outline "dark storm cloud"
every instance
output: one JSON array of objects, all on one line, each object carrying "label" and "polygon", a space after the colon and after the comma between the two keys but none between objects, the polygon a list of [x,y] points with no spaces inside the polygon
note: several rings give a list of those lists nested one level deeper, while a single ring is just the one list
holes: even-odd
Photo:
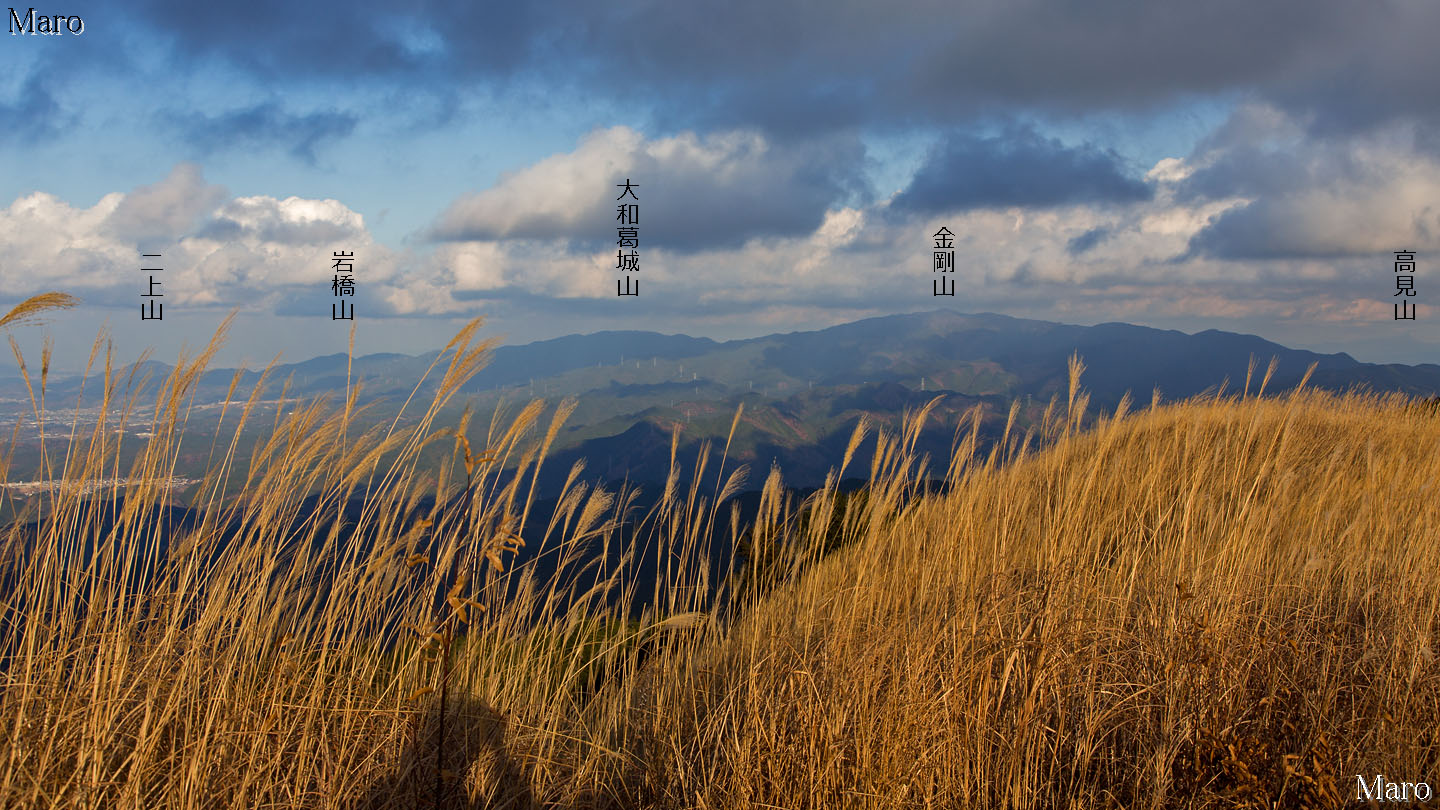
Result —
[{"label": "dark storm cloud", "polygon": [[1225,151],[1211,164],[1199,169],[1178,184],[1175,198],[1183,202],[1241,196],[1254,197],[1282,195],[1304,189],[1331,186],[1341,183],[1375,183],[1381,179],[1357,160],[1355,153],[1343,145],[1339,148],[1316,146],[1298,146],[1288,149],[1257,148],[1240,146]]},{"label": "dark storm cloud", "polygon": [[1080,235],[1069,240],[1066,249],[1071,256],[1077,256],[1090,250],[1111,236],[1111,229],[1104,227],[1095,227]]},{"label": "dark storm cloud", "polygon": [[1333,259],[1351,255],[1364,255],[1372,251],[1362,248],[1349,249],[1322,234],[1315,220],[1319,212],[1288,199],[1273,200],[1263,199],[1225,211],[1213,218],[1209,224],[1191,238],[1187,251],[1174,261],[1181,262],[1201,256],[1225,260]]},{"label": "dark storm cloud", "polygon": [[264,78],[302,79],[319,77],[407,75],[425,67],[426,59],[409,52],[392,32],[412,27],[421,9],[413,7],[401,18],[392,6],[374,1],[294,3],[265,0],[195,3],[182,0],[152,0],[134,4],[131,12],[170,38],[179,56],[197,61],[218,57]]},{"label": "dark storm cloud", "polygon": [[911,182],[890,204],[896,212],[927,214],[992,207],[1046,207],[1083,203],[1118,203],[1148,200],[1154,194],[1151,186],[1126,175],[1116,154],[1090,146],[1072,148],[1025,128],[1014,128],[1001,137],[983,137],[956,132],[931,151]]},{"label": "dark storm cloud", "polygon": [[[1200,256],[1230,260],[1312,259],[1326,260],[1367,257],[1377,260],[1396,249],[1433,250],[1440,232],[1440,209],[1433,205],[1415,205],[1408,200],[1388,200],[1382,188],[1352,191],[1358,199],[1339,201],[1332,194],[1313,192],[1261,199],[1223,211],[1191,238],[1187,250],[1174,261],[1181,262]],[[1412,197],[1421,184],[1414,185],[1407,196]],[[1425,184],[1434,187],[1433,175]]]},{"label": "dark storm cloud", "polygon": [[1211,219],[1210,223],[1190,239],[1187,251],[1174,261],[1185,262],[1200,256],[1223,259],[1274,259],[1291,257],[1296,247],[1294,240],[1274,229],[1290,225],[1286,218],[1279,216],[1274,205],[1262,201],[1227,211]]},{"label": "dark storm cloud", "polygon": [[1295,70],[1288,80],[1266,90],[1268,98],[1293,114],[1307,118],[1310,133],[1321,136],[1346,135],[1369,131],[1377,126],[1412,119],[1429,123],[1417,133],[1417,145],[1435,152],[1440,144],[1424,136],[1440,124],[1440,85],[1434,78],[1440,74],[1440,51],[1435,48],[1435,32],[1440,30],[1440,4],[1424,0],[1390,0],[1381,3],[1357,4],[1354,9],[1363,15],[1334,52],[1316,55],[1304,69]]},{"label": "dark storm cloud", "polygon": [[51,90],[49,82],[37,73],[32,73],[26,79],[13,103],[0,103],[0,137],[23,142],[35,142],[55,135],[62,129],[68,119]]},{"label": "dark storm cloud", "polygon": [[682,125],[759,126],[771,132],[815,132],[859,124],[953,123],[985,110],[1023,108],[1086,111],[1168,104],[1196,94],[1253,90],[1320,113],[1316,121],[1353,127],[1418,109],[1440,110],[1440,92],[1433,81],[1436,54],[1424,37],[1440,27],[1435,4],[1422,0],[1362,4],[1329,0],[1213,0],[1201,4],[1184,0],[990,0],[960,4],[928,0],[890,3],[838,0],[821,8],[794,0],[739,0],[723,5],[626,1],[596,3],[577,0],[496,4],[441,0],[403,7],[366,0],[295,5],[271,0],[240,4],[152,0],[139,5],[141,18],[170,38],[179,52],[197,60],[214,56],[266,78],[378,79],[411,83],[417,92],[530,76],[608,98],[652,103],[658,119]]},{"label": "dark storm cloud", "polygon": [[358,119],[353,115],[332,110],[298,114],[288,112],[275,103],[270,102],[211,116],[192,114],[177,115],[185,140],[204,153],[240,147],[276,147],[284,149],[298,159],[311,164],[316,161],[316,149],[321,143],[342,138],[354,130]]},{"label": "dark storm cloud", "polygon": [[1345,2],[1217,0],[1210,2],[1111,0],[1020,0],[987,4],[976,20],[965,14],[956,14],[954,26],[965,30],[947,45],[924,50],[915,69],[916,88],[939,96],[947,86],[964,88],[983,99],[1001,102],[1020,100],[1053,107],[1081,110],[1165,103],[1183,95],[1284,84],[1290,72],[1313,69],[1317,48],[1334,54],[1368,18],[1366,10]]},{"label": "dark storm cloud", "polygon": [[1310,259],[1369,256],[1402,246],[1431,246],[1440,230],[1440,207],[1432,202],[1440,185],[1440,165],[1422,149],[1397,145],[1402,140],[1385,133],[1308,140],[1277,146],[1232,145],[1201,156],[1206,163],[1176,185],[1176,200],[1185,203],[1234,200],[1237,204],[1212,217],[1208,224],[1192,237],[1181,260],[1202,256],[1231,260]]}]

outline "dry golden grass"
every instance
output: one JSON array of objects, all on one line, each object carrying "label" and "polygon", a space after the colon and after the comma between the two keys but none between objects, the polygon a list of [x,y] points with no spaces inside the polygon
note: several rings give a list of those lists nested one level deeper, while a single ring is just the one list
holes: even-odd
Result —
[{"label": "dry golden grass", "polygon": [[1357,774],[1391,774],[1391,780],[1440,781],[1440,546],[1437,542],[1437,419],[1406,414],[1399,399],[1310,393],[1279,399],[1200,400],[1102,422],[1018,463],[966,468],[948,494],[911,503],[897,520],[865,528],[854,545],[752,613],[733,644],[716,649],[717,679],[695,704],[723,754],[709,759],[698,741],[683,758],[707,806],[1128,807],[1326,807],[1353,801]]},{"label": "dry golden grass", "polygon": [[49,292],[30,297],[14,307],[0,319],[0,328],[42,323],[43,321],[38,315],[49,310],[72,308],[80,303],[75,297],[61,292]]},{"label": "dry golden grass", "polygon": [[[1102,416],[1086,429],[1077,357],[1068,394],[1033,435],[1007,434],[988,455],[977,452],[977,417],[957,440],[944,495],[921,495],[913,449],[926,410],[909,416],[900,435],[878,434],[868,497],[842,499],[834,488],[870,427],[862,422],[828,487],[800,505],[789,501],[772,469],[754,525],[741,527],[721,507],[744,483],[743,467],[710,493],[699,491],[708,452],[685,489],[675,463],[660,504],[640,520],[644,540],[613,561],[546,583],[511,557],[528,520],[539,464],[573,404],[562,403],[542,433],[539,401],[480,430],[434,425],[436,412],[487,358],[474,322],[448,345],[441,389],[418,423],[352,435],[358,385],[338,410],[321,401],[280,416],[244,471],[231,469],[241,429],[252,419],[259,391],[232,417],[236,440],[212,452],[210,473],[190,502],[206,511],[203,526],[173,542],[162,567],[150,507],[169,504],[170,490],[136,484],[112,528],[79,487],[53,487],[38,513],[38,538],[10,527],[0,560],[0,806],[98,808],[413,807],[990,808],[1330,807],[1352,800],[1357,774],[1440,783],[1440,549],[1437,545],[1440,419],[1397,398],[1303,392],[1269,400],[1243,393]],[[123,475],[109,420],[45,460],[52,481],[161,480],[173,469],[194,383],[224,331],[197,360],[182,362],[157,395],[154,438]],[[573,572],[586,542],[618,543],[636,493],[588,491],[576,465],[543,542]],[[732,584],[707,582],[706,537],[725,529],[750,550],[750,569]],[[347,544],[336,521],[313,520],[287,536],[305,494],[320,492],[325,516],[367,491],[357,531],[376,542]],[[135,404],[106,356],[101,397],[128,417]],[[636,593],[633,574],[641,555],[662,555],[655,594]],[[438,471],[417,469],[421,447],[451,443],[451,461]],[[453,507],[407,519],[425,494]],[[651,603],[638,622],[623,619],[639,603]]]}]

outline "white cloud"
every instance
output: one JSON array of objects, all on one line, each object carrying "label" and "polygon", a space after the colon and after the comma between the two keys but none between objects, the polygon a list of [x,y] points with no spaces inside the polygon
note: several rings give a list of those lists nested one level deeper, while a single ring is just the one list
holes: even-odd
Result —
[{"label": "white cloud", "polygon": [[[18,298],[54,288],[76,293],[91,303],[135,306],[153,274],[168,305],[187,306],[278,305],[301,290],[325,292],[333,276],[330,254],[337,249],[356,253],[356,283],[381,285],[397,276],[397,254],[372,240],[360,215],[338,201],[260,196],[229,198],[224,189],[204,183],[199,167],[181,163],[163,181],[125,193],[109,193],[91,207],[77,207],[43,191],[21,197],[0,213],[0,242],[5,248],[0,264],[0,293]],[[143,273],[141,266],[164,268],[158,273]],[[161,253],[159,259],[142,259],[141,253]]]},{"label": "white cloud", "polygon": [[453,202],[430,229],[429,236],[440,241],[497,241],[530,239],[554,242],[612,242],[619,200],[626,180],[635,186],[623,202],[640,206],[640,234],[643,245],[690,251],[740,245],[755,238],[806,237],[824,222],[824,215],[860,183],[864,151],[857,138],[846,137],[796,144],[775,144],[754,132],[725,132],[700,137],[690,132],[651,140],[624,126],[590,132],[571,152],[550,156],[531,166],[503,175],[493,187],[463,196]]},{"label": "white cloud", "polygon": [[[625,127],[596,131],[571,151],[508,174],[493,188],[456,201],[436,227],[463,229],[484,220],[492,236],[439,242],[423,253],[395,251],[374,241],[361,214],[340,200],[257,195],[235,198],[204,182],[197,168],[181,165],[161,182],[79,208],[45,193],[27,194],[0,212],[0,292],[14,296],[59,288],[114,305],[133,306],[144,284],[138,257],[145,234],[173,233],[163,250],[167,304],[285,310],[302,296],[328,296],[331,250],[355,250],[359,292],[374,314],[445,317],[484,313],[524,319],[554,303],[557,313],[615,297],[615,247],[575,237],[539,238],[539,226],[580,231],[591,216],[613,240],[610,182],[628,176],[640,183],[642,303],[700,328],[738,319],[770,323],[808,311],[812,320],[944,305],[1054,317],[1092,316],[1099,320],[1187,317],[1297,319],[1335,323],[1378,318],[1391,283],[1373,259],[1400,247],[1429,252],[1440,248],[1440,163],[1391,138],[1290,145],[1288,162],[1267,164],[1264,151],[1297,131],[1263,109],[1230,124],[1193,155],[1157,160],[1147,176],[1156,186],[1153,198],[1132,203],[973,210],[925,218],[907,217],[878,204],[809,196],[811,226],[782,233],[756,234],[714,243],[655,244],[655,220],[667,216],[693,233],[708,228],[706,201],[681,195],[665,206],[650,196],[660,186],[698,189],[704,182],[726,194],[776,194],[803,160],[751,133],[646,139]],[[942,225],[956,233],[956,299],[931,296],[931,235]],[[1303,245],[1311,254],[1279,251],[1274,258],[1240,258],[1192,248],[1217,234],[1238,244]],[[750,179],[767,171],[777,176],[750,189]],[[1252,229],[1235,231],[1232,218]]]}]

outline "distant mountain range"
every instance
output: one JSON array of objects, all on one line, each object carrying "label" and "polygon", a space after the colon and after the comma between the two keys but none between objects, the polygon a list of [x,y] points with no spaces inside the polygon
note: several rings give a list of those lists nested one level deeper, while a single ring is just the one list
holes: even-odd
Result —
[{"label": "distant mountain range", "polygon": [[[1118,323],[1084,326],[940,310],[867,319],[820,330],[727,341],[635,331],[609,331],[501,347],[454,401],[470,401],[485,418],[497,404],[538,396],[552,403],[571,395],[580,401],[541,472],[545,491],[556,489],[576,459],[587,459],[586,478],[660,483],[669,468],[670,429],[681,426],[681,458],[693,460],[703,440],[716,442],[717,458],[738,405],[746,407],[726,466],[748,462],[757,487],[771,463],[779,464],[788,485],[817,487],[839,462],[857,419],[866,413],[878,424],[898,427],[902,413],[943,395],[917,447],[931,455],[942,475],[958,421],[975,404],[984,408],[983,432],[997,433],[1014,398],[1022,401],[1021,427],[1038,416],[1053,395],[1065,396],[1069,355],[1078,352],[1086,366],[1081,385],[1091,396],[1091,411],[1112,409],[1128,391],[1138,407],[1148,404],[1154,388],[1171,401],[1228,385],[1231,392],[1242,386],[1252,356],[1257,364],[1252,391],[1273,356],[1279,363],[1266,394],[1289,391],[1315,363],[1309,386],[1340,391],[1357,387],[1425,396],[1440,394],[1440,365],[1364,364],[1343,353],[1323,354],[1288,348],[1256,336],[1209,330],[1195,334]],[[354,358],[351,378],[364,381],[363,401],[404,402],[439,352],[421,355],[377,354]],[[345,391],[347,357],[339,353],[273,368],[272,381],[291,379],[289,397]],[[196,402],[223,401],[235,371],[214,369],[202,378]],[[78,379],[52,380],[50,402],[74,401]],[[23,399],[28,395],[12,379],[0,380],[0,396]],[[870,441],[845,475],[868,474]],[[243,373],[235,397],[244,398],[260,375],[253,371]],[[162,381],[171,367],[152,361],[138,370]],[[443,372],[444,360],[420,392],[430,394]]]}]

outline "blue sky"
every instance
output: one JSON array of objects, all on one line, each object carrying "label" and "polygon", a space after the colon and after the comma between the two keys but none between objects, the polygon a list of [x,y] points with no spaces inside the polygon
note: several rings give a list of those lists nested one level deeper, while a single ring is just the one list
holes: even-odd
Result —
[{"label": "blue sky", "polygon": [[[1120,321],[1193,331],[1216,327],[1375,361],[1434,362],[1440,355],[1427,271],[1440,256],[1440,90],[1430,32],[1440,29],[1440,7],[1424,0],[1366,3],[1218,0],[1208,3],[1033,0],[814,4],[749,0],[717,6],[658,2],[416,3],[151,2],[36,8],[83,17],[83,35],[0,37],[0,307],[52,288],[79,295],[85,306],[51,318],[60,369],[79,367],[99,326],[106,324],[124,361],[150,346],[161,360],[203,344],[229,310],[240,308],[221,365],[343,351],[350,323],[330,321],[330,252],[356,251],[357,350],[418,352],[440,346],[468,317],[486,316],[488,332],[514,343],[600,329],[644,329],[728,338],[821,327],[866,316],[946,307],[1076,323]],[[614,296],[613,183],[640,183],[642,296]],[[957,233],[957,297],[932,296],[928,235],[943,225]],[[1418,250],[1417,321],[1394,321],[1390,250]],[[140,322],[141,252],[164,253],[165,321]],[[33,347],[47,331],[30,327],[15,336]]]}]

